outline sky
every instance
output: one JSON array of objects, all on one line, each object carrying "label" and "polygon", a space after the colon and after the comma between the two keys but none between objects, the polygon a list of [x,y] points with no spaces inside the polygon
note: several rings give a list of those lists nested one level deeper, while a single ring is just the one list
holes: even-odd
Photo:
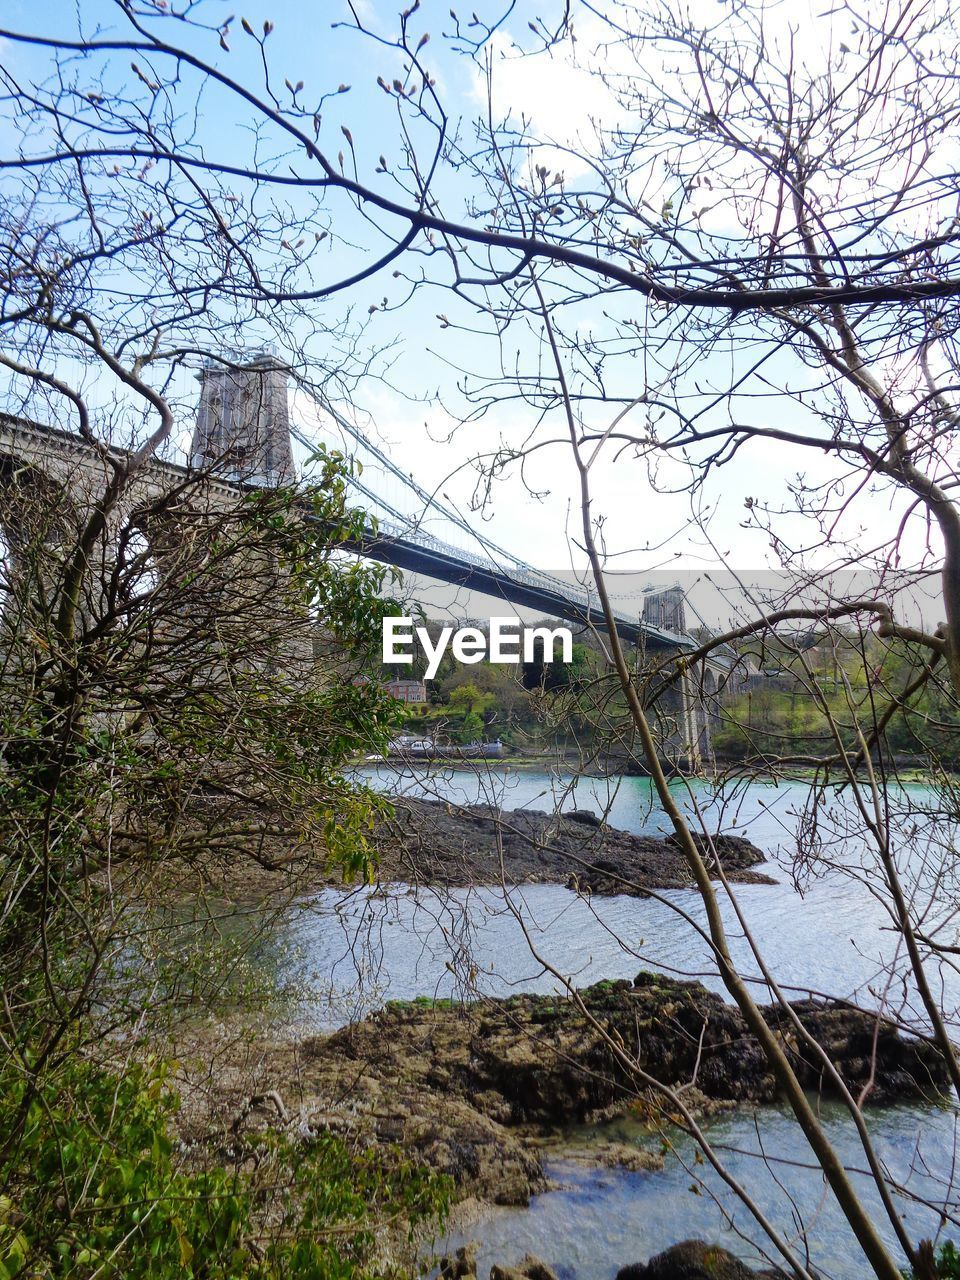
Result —
[{"label": "sky", "polygon": [[[476,510],[479,479],[470,459],[526,437],[531,417],[509,403],[495,408],[477,421],[458,424],[456,385],[463,369],[480,374],[494,370],[496,344],[444,322],[443,315],[474,324],[468,308],[437,289],[424,289],[410,304],[395,310],[407,286],[388,272],[317,308],[318,319],[333,322],[349,303],[363,341],[388,351],[355,391],[357,419],[425,489],[438,491],[497,542],[545,570],[563,570],[583,562],[576,476],[566,444],[532,453],[521,478],[515,473],[497,483],[481,510]],[[833,463],[808,451],[792,455],[780,445],[753,443],[726,465],[703,495],[704,531],[689,531],[690,506],[684,494],[655,491],[643,465],[621,455],[596,466],[594,514],[604,520],[604,539],[618,569],[667,574],[730,565],[747,571],[774,565],[765,532],[748,528],[748,501],[789,504],[788,484],[800,469],[813,482],[833,475]],[[235,12],[227,54],[208,40],[204,49],[240,79],[257,76],[256,44],[240,32],[241,15],[259,32],[266,19],[274,24],[268,43],[273,66],[292,83],[305,82],[304,94],[350,85],[323,107],[325,140],[347,127],[364,165],[394,138],[391,105],[376,83],[396,71],[392,53],[347,28],[348,8],[338,0],[256,0],[235,5],[208,0],[198,9],[216,24]],[[530,38],[525,25],[545,7],[521,3],[492,41],[492,94],[498,113],[527,118],[557,147],[544,149],[541,159],[574,179],[587,170],[566,149],[578,145],[589,156],[596,127],[615,120],[616,105],[590,72],[565,57],[516,58],[512,41]],[[473,116],[485,109],[488,87],[482,67],[446,53],[439,33],[450,28],[449,5],[426,0],[412,22],[431,36],[429,65],[453,122],[459,119],[465,144]],[[109,0],[83,0],[81,8],[61,0],[40,7],[25,0],[5,0],[1,23],[15,29],[64,31],[80,12],[88,29],[117,27],[116,8]],[[247,120],[223,114],[215,95],[204,99],[198,125],[203,146],[225,156],[245,154],[251,140]],[[841,34],[816,6],[780,6],[783,15],[800,15],[793,38],[796,56],[815,62]],[[335,210],[329,253],[322,270],[344,271],[375,243],[342,205]],[[885,497],[868,496],[861,508],[863,546],[871,545],[900,513]],[[395,29],[396,5],[364,0],[355,7],[375,37]],[[17,49],[14,62],[26,76],[42,78],[44,53]],[[720,0],[697,0],[692,9],[706,25],[724,14]],[[668,489],[686,479],[683,468],[671,463],[660,474]],[[722,385],[730,370],[706,363],[699,376]],[[600,407],[590,425],[602,431],[616,410]],[[622,378],[625,389],[647,376],[626,366]],[[592,35],[587,18],[580,32],[580,50],[590,48]],[[605,323],[600,304],[579,323]],[[783,411],[802,422],[802,412],[792,404]]]}]

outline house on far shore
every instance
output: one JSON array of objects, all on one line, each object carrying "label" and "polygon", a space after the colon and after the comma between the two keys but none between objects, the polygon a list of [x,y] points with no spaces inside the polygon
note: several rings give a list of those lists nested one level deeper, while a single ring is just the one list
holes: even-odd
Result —
[{"label": "house on far shore", "polygon": [[425,684],[422,680],[410,679],[396,679],[384,683],[383,687],[385,691],[393,697],[407,704],[423,704],[427,702],[427,692]]}]

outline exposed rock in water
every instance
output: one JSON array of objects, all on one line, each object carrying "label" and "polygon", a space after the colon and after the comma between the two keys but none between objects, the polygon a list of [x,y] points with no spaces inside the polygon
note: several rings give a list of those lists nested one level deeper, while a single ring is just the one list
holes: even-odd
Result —
[{"label": "exposed rock in water", "polygon": [[595,828],[599,828],[603,826],[602,820],[591,810],[578,810],[569,811],[563,815],[567,822],[577,822]]},{"label": "exposed rock in water", "polygon": [[497,1265],[491,1267],[490,1280],[557,1280],[556,1276],[550,1267],[534,1255],[527,1254],[516,1267],[508,1267]]},{"label": "exposed rock in water", "polygon": [[[275,1110],[245,1105],[252,1092],[278,1091],[292,1126],[308,1137],[328,1130],[360,1144],[388,1144],[452,1177],[457,1195],[500,1204],[523,1204],[547,1186],[541,1160],[543,1152],[642,1169],[660,1166],[659,1153],[605,1136],[603,1124],[628,1112],[653,1126],[671,1123],[668,1104],[642,1084],[641,1072],[667,1085],[684,1085],[684,1102],[700,1117],[741,1102],[773,1102],[777,1091],[762,1054],[738,1011],[700,985],[643,973],[634,981],[601,982],[578,993],[579,998],[525,995],[464,1005],[443,1002],[393,1003],[374,1016],[328,1036],[255,1047],[260,1078],[216,1079],[224,1114],[248,1116],[247,1127],[276,1125]],[[814,1034],[855,1096],[872,1080],[866,1103],[935,1097],[949,1086],[940,1050],[929,1040],[908,1038],[882,1017],[839,1004],[805,1001],[792,1006],[803,1027]],[[781,1008],[766,1009],[767,1021],[776,1029],[804,1087],[829,1095],[832,1082]],[[196,1121],[199,1134],[210,1131],[209,1045],[203,1048],[205,1113]],[[602,1031],[636,1060],[636,1075],[606,1045]],[[600,1135],[585,1139],[583,1125],[600,1126]],[[181,1125],[181,1135],[190,1140],[189,1125]]]},{"label": "exposed rock in water", "polygon": [[[469,1096],[480,1109],[500,1121],[554,1125],[581,1123],[638,1094],[634,1076],[611,1054],[596,1023],[617,1043],[629,1046],[639,1068],[667,1085],[694,1081],[703,1096],[736,1101],[772,1101],[777,1090],[759,1045],[752,1039],[738,1010],[696,982],[683,982],[644,972],[633,981],[601,982],[578,993],[585,1012],[569,997],[523,995],[457,1008],[418,1003],[389,1005],[383,1012],[318,1043],[318,1050],[400,1072],[413,1062],[426,1087]],[[845,1004],[807,1000],[791,1006],[805,1028],[819,1040],[844,1081],[856,1093],[873,1080],[865,1102],[877,1104],[928,1097],[948,1087],[948,1077],[940,1051],[930,1039],[904,1037],[891,1022]],[[829,1094],[836,1092],[820,1061],[798,1036],[784,1009],[774,1005],[763,1011],[780,1038],[804,1087]]]},{"label": "exposed rock in water", "polygon": [[[602,982],[579,993],[584,1009],[569,997],[523,995],[464,1006],[441,1003],[392,1004],[366,1021],[300,1045],[303,1077],[316,1080],[318,1095],[354,1080],[386,1135],[453,1176],[461,1192],[504,1203],[522,1203],[544,1184],[537,1148],[574,1126],[603,1122],[628,1110],[652,1120],[662,1118],[662,1104],[610,1050],[599,1028],[634,1055],[639,1070],[667,1085],[683,1084],[695,1113],[734,1103],[775,1101],[778,1092],[761,1051],[738,1011],[700,985],[642,972],[635,981]],[[886,1019],[840,1004],[805,1001],[792,1006],[803,1026],[815,1035],[855,1096],[872,1080],[865,1102],[875,1104],[936,1096],[949,1086],[943,1057],[932,1041],[905,1037]],[[798,1036],[785,1011],[775,1006],[766,1010],[804,1087],[828,1095],[836,1091],[822,1064]],[[630,1163],[622,1144],[600,1142],[595,1153],[599,1162]],[[645,1152],[638,1165],[655,1166],[658,1157]]]},{"label": "exposed rock in water", "polygon": [[[647,1262],[628,1265],[619,1270],[615,1280],[789,1280],[787,1273],[778,1268],[754,1271],[723,1247],[697,1240],[687,1240],[668,1248]],[[490,1270],[490,1280],[558,1280],[555,1273],[546,1263],[528,1253],[515,1267],[494,1264]],[[440,1268],[440,1280],[477,1280],[477,1244],[472,1242],[457,1250],[454,1258],[443,1258]]]},{"label": "exposed rock in water", "polygon": [[[560,815],[532,809],[502,811],[487,805],[456,806],[448,802],[403,799],[396,801],[396,817],[378,827],[376,842],[381,858],[381,876],[412,882],[459,886],[496,883],[557,883],[581,893],[641,895],[647,890],[689,886],[694,883],[675,836],[660,838],[637,835],[607,826],[592,810],[576,810]],[[745,838],[723,835],[707,837],[697,836],[698,846],[713,869],[718,860],[728,878],[743,883],[773,883],[768,876],[751,869],[764,861],[764,853]]]},{"label": "exposed rock in water", "polygon": [[477,1277],[477,1243],[472,1241],[462,1247],[458,1248],[453,1256],[445,1256],[440,1259],[439,1272],[441,1280],[465,1280],[469,1277]]},{"label": "exposed rock in water", "polygon": [[[691,832],[694,842],[709,867],[714,867],[718,860],[728,878],[735,879],[735,873],[754,866],[758,860],[757,855],[759,850],[746,838],[722,834],[715,834],[708,837],[699,832]],[[679,838],[674,832],[665,837],[664,844],[680,852],[681,847]]]},{"label": "exposed rock in water", "polygon": [[[595,1022],[616,1042],[629,1047],[640,1070],[669,1085],[693,1080],[706,1097],[739,1101],[773,1101],[777,1092],[760,1047],[748,1031],[740,1012],[698,983],[677,981],[643,972],[633,981],[601,982],[579,993],[586,1013],[573,1000],[523,995],[484,1006],[472,1045],[471,1069],[478,1087],[491,1088],[510,1100],[515,1119],[560,1124],[581,1121],[636,1092],[634,1077],[611,1055]],[[904,1038],[892,1023],[843,1004],[807,1000],[792,1006],[803,1027],[817,1037],[847,1086],[856,1094],[873,1080],[866,1101],[875,1105],[928,1096],[949,1085],[943,1056],[931,1040]],[[807,1088],[827,1094],[837,1094],[820,1060],[801,1039],[785,1010],[773,1005],[764,1011],[768,1021],[778,1032],[801,1082]]]},{"label": "exposed rock in water", "polygon": [[[527,883],[560,884],[579,894],[644,896],[653,890],[690,887],[694,882],[675,837],[638,836],[609,826],[590,810],[574,810],[560,815],[532,809],[504,810],[488,805],[457,806],[449,802],[402,798],[393,800],[395,815],[378,823],[371,839],[378,857],[380,880],[453,887]],[[278,837],[260,844],[250,858],[237,859],[232,844],[225,853],[212,846],[199,864],[192,858],[167,871],[167,892],[173,897],[194,897],[199,883],[230,900],[268,902],[314,892],[327,885],[343,885],[342,874],[315,852]],[[726,835],[696,836],[711,872],[716,872],[718,861],[729,881],[772,885],[772,878],[754,868],[765,861],[765,854],[745,838]]]},{"label": "exposed rock in water", "polygon": [[787,1280],[787,1274],[778,1268],[754,1271],[724,1248],[698,1240],[688,1240],[673,1246],[652,1258],[645,1264],[634,1264],[621,1268],[615,1280]]}]

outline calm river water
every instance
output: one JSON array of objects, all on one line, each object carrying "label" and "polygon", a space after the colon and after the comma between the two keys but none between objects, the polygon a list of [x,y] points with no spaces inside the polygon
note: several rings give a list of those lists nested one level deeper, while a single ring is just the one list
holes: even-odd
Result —
[{"label": "calm river water", "polygon": [[[555,990],[551,966],[583,985],[601,978],[632,977],[641,967],[700,979],[715,990],[721,989],[707,946],[696,931],[704,916],[692,890],[667,891],[658,898],[579,898],[562,887],[536,886],[518,890],[325,892],[296,912],[270,961],[312,993],[301,1004],[304,1023],[317,1027],[337,1025],[390,999]],[[799,782],[776,786],[756,783],[718,798],[701,782],[676,784],[686,811],[704,810],[708,829],[746,835],[768,854],[777,885],[739,886],[736,895],[751,931],[780,983],[796,993],[820,992],[886,1007],[910,1022],[918,1017],[912,987],[888,975],[898,942],[882,904],[864,881],[872,862],[864,845],[845,832],[850,799],[837,796],[823,822],[824,848],[857,875],[828,872],[797,886],[790,866],[809,785]],[[493,1210],[466,1234],[482,1243],[482,1264],[515,1262],[529,1249],[566,1276],[610,1280],[617,1269],[691,1235],[711,1238],[749,1259],[757,1256],[740,1234],[757,1235],[744,1211],[720,1196],[734,1220],[728,1223],[711,1194],[720,1184],[708,1176],[699,1195],[691,1191],[692,1148],[682,1145],[663,1173],[589,1172],[559,1165],[550,1171],[563,1188],[541,1195],[528,1210]],[[790,1117],[768,1106],[726,1117],[709,1125],[710,1136],[780,1228],[796,1240],[799,1207],[819,1274],[851,1280],[863,1274],[854,1246]],[[581,779],[575,786],[542,772],[453,770],[405,775],[385,766],[363,770],[360,776],[380,790],[548,810],[582,808],[605,812],[611,824],[639,833],[662,834],[669,829],[645,778]],[[942,1198],[957,1158],[957,1118],[952,1108],[902,1107],[869,1116],[881,1156],[915,1194]],[[920,872],[913,878],[934,923],[960,900],[953,883],[922,870],[927,841],[921,805],[929,794],[921,787],[898,797],[913,829],[897,854]],[[827,1124],[853,1168],[864,1164],[850,1123],[839,1111],[827,1110]],[[729,903],[725,906],[734,952],[748,974],[757,970]],[[952,969],[933,976],[952,1015],[960,1003],[960,983]],[[910,1225],[933,1235],[938,1217],[904,1198],[902,1208]],[[960,1211],[955,1190],[947,1192],[955,1213]],[[627,1141],[644,1141],[639,1133],[624,1132]]]}]

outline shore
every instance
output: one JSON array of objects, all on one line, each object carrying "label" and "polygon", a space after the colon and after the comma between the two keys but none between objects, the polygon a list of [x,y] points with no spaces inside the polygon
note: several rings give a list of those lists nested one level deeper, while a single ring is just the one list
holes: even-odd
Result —
[{"label": "shore", "polygon": [[[502,812],[486,804],[460,806],[448,802],[407,799],[396,801],[394,818],[377,829],[376,840],[383,878],[460,887],[503,883],[561,884],[580,893],[642,895],[650,890],[687,887],[694,883],[676,838],[641,836],[607,826],[592,810],[574,810],[560,815],[530,808]],[[718,862],[730,880],[739,883],[773,883],[769,877],[752,869],[764,861],[764,853],[745,838],[720,835],[695,838],[709,865],[716,871]]]},{"label": "shore", "polygon": [[[557,884],[579,894],[643,896],[658,890],[691,887],[694,881],[675,837],[640,836],[607,825],[592,811],[576,810],[559,815],[535,809],[500,810],[488,805],[456,805],[451,802],[404,797],[393,800],[393,815],[377,823],[370,838],[377,857],[377,878],[381,883],[402,882],[413,886],[476,887],[486,885]],[[264,901],[308,895],[343,882],[312,850],[299,855],[297,851],[260,849],[254,857],[207,858],[186,868],[182,891],[193,895],[200,886],[230,899]],[[734,884],[774,884],[773,879],[755,868],[765,861],[765,853],[745,838],[725,835],[694,836],[712,872],[722,872]]]},{"label": "shore", "polygon": [[[229,1022],[180,1027],[170,1047],[183,1104],[178,1129],[187,1153],[254,1153],[270,1129],[294,1133],[307,1146],[325,1131],[343,1136],[353,1147],[392,1150],[450,1176],[460,1225],[490,1204],[521,1206],[550,1187],[547,1171],[556,1161],[654,1174],[663,1164],[661,1145],[675,1130],[676,1112],[650,1081],[675,1089],[697,1121],[725,1111],[779,1101],[763,1056],[737,1010],[700,985],[642,972],[634,981],[601,982],[572,997],[526,995],[464,1003],[427,999],[389,1004],[376,1014],[330,1035],[296,1038],[285,1032],[230,1030]],[[556,884],[582,896],[610,894],[638,896],[691,885],[686,863],[675,839],[640,836],[609,827],[591,811],[554,813],[403,798],[373,832],[381,882],[454,887],[490,884]],[[929,1040],[905,1037],[893,1024],[845,1004],[798,1001],[792,1011],[823,1046],[850,1092],[876,1107],[904,1101],[936,1103],[948,1084],[941,1054]],[[316,857],[245,871],[234,861],[230,867],[230,897],[268,902],[273,892],[301,898],[337,882]],[[740,883],[774,883],[758,869],[765,853],[744,838],[702,837],[700,845],[714,872]],[[805,1088],[824,1097],[837,1096],[820,1062],[807,1055],[786,1010],[765,1010]],[[623,1141],[625,1117],[637,1140]]]},{"label": "shore", "polygon": [[[776,1089],[761,1051],[737,1011],[700,985],[642,972],[635,980],[599,983],[571,997],[523,995],[468,1004],[426,1000],[389,1004],[377,1014],[333,1034],[296,1040],[266,1037],[228,1042],[207,1026],[183,1032],[175,1046],[182,1103],[181,1136],[189,1144],[219,1131],[232,1143],[256,1144],[258,1131],[280,1126],[297,1131],[305,1142],[324,1130],[344,1135],[357,1145],[392,1145],[453,1178],[456,1199],[520,1206],[548,1186],[542,1163],[545,1155],[651,1171],[661,1165],[659,1152],[603,1138],[603,1124],[627,1114],[647,1124],[652,1137],[674,1121],[671,1103],[644,1083],[644,1076],[680,1090],[686,1107],[698,1118],[736,1105],[775,1102]],[[805,1001],[792,1006],[802,1025],[819,1039],[847,1087],[871,1106],[922,1099],[935,1100],[948,1085],[941,1053],[930,1040],[906,1037],[882,1018],[841,1004]],[[820,1062],[799,1045],[785,1010],[774,1006],[764,1012],[779,1033],[804,1087],[828,1097],[836,1093]],[[596,1125],[588,1143],[577,1130]]]}]

